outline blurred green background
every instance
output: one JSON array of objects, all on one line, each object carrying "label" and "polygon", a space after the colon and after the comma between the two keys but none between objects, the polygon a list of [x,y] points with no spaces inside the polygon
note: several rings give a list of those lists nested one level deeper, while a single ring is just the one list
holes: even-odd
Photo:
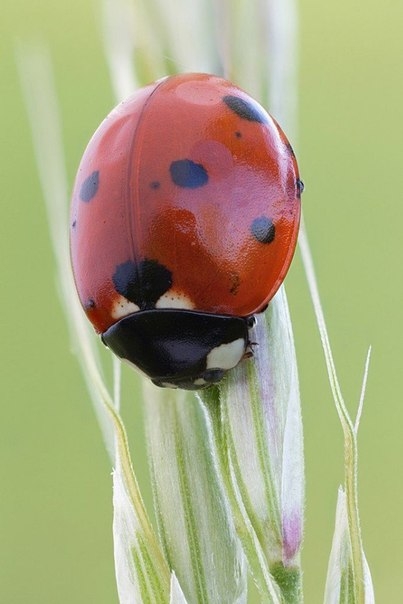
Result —
[{"label": "blurred green background", "polygon": [[[0,23],[1,110],[0,114],[1,252],[1,277],[2,399],[0,409],[0,603],[116,603],[111,532],[111,469],[77,363],[71,353],[67,330],[55,286],[55,270],[41,195],[15,61],[15,42],[44,40],[49,44],[55,67],[70,182],[88,138],[114,103],[100,37],[100,6],[96,1],[2,0]],[[359,437],[360,455],[359,491],[364,543],[379,602],[401,602],[403,587],[403,530],[401,514],[403,507],[403,402],[402,257],[403,191],[402,146],[403,134],[403,3],[399,0],[330,3],[317,0],[300,0],[300,131],[296,146],[305,185],[304,210],[332,344],[344,394],[352,412],[356,408],[367,346],[373,346],[367,396]],[[328,387],[324,362],[298,252],[287,282],[298,353],[304,418],[307,480],[306,507],[306,534],[303,558],[306,603],[321,602],[332,535],[337,488],[344,475],[341,431]],[[123,410],[132,434],[132,447],[142,483],[147,481],[141,411],[134,395]],[[135,388],[135,377],[127,374],[127,382]]]}]

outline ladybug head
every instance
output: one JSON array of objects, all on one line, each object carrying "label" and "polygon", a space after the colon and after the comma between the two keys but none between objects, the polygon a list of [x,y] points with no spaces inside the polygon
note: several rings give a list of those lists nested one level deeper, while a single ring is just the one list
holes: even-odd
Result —
[{"label": "ladybug head", "polygon": [[204,388],[220,381],[227,371],[236,366],[243,357],[248,343],[248,318],[236,317],[184,310],[156,309],[136,312],[121,319],[102,334],[102,340],[116,355],[134,365],[149,377],[157,386],[195,390]]}]

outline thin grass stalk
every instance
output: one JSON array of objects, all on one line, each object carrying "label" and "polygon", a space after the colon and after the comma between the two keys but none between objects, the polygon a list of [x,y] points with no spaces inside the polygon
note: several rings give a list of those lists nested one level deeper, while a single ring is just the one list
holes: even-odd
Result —
[{"label": "thin grass stalk", "polygon": [[302,224],[299,241],[301,254],[307,278],[326,362],[326,366],[336,408],[342,426],[344,437],[344,463],[347,512],[352,554],[352,569],[354,581],[354,594],[356,604],[365,604],[365,566],[359,516],[357,478],[358,472],[358,455],[356,431],[343,399],[337,376],[320,299],[314,267],[304,224]]},{"label": "thin grass stalk", "polygon": [[369,346],[365,362],[364,370],[359,402],[356,417],[354,424],[354,430],[357,436],[363,409],[366,390],[368,377],[369,373],[369,367],[371,358],[372,348],[373,347]]}]

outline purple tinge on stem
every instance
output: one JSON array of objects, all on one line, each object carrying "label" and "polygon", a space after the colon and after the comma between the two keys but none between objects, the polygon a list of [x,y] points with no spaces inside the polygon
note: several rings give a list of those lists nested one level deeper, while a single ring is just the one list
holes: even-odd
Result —
[{"label": "purple tinge on stem", "polygon": [[302,538],[302,516],[300,510],[288,511],[288,513],[283,514],[282,521],[283,552],[283,562],[285,566],[292,564],[295,556],[298,554],[301,544]]}]

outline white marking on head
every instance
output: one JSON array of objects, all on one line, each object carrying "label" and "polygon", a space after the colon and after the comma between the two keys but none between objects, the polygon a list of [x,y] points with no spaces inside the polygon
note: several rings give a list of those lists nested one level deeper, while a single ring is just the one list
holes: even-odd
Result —
[{"label": "white marking on head", "polygon": [[221,345],[211,350],[206,359],[207,365],[207,369],[217,369],[227,370],[233,368],[239,363],[243,356],[245,351],[245,341],[242,337],[229,343]]},{"label": "white marking on head", "polygon": [[114,303],[111,312],[111,316],[115,319],[119,319],[127,316],[135,312],[138,312],[140,309],[137,305],[131,302],[124,297],[120,295]]},{"label": "white marking on head", "polygon": [[207,384],[206,380],[205,380],[202,378],[198,378],[192,383],[196,386],[203,386]]},{"label": "white marking on head", "polygon": [[194,303],[185,295],[183,293],[172,290],[170,290],[163,294],[158,300],[155,305],[156,308],[161,309],[175,309],[194,310]]}]

